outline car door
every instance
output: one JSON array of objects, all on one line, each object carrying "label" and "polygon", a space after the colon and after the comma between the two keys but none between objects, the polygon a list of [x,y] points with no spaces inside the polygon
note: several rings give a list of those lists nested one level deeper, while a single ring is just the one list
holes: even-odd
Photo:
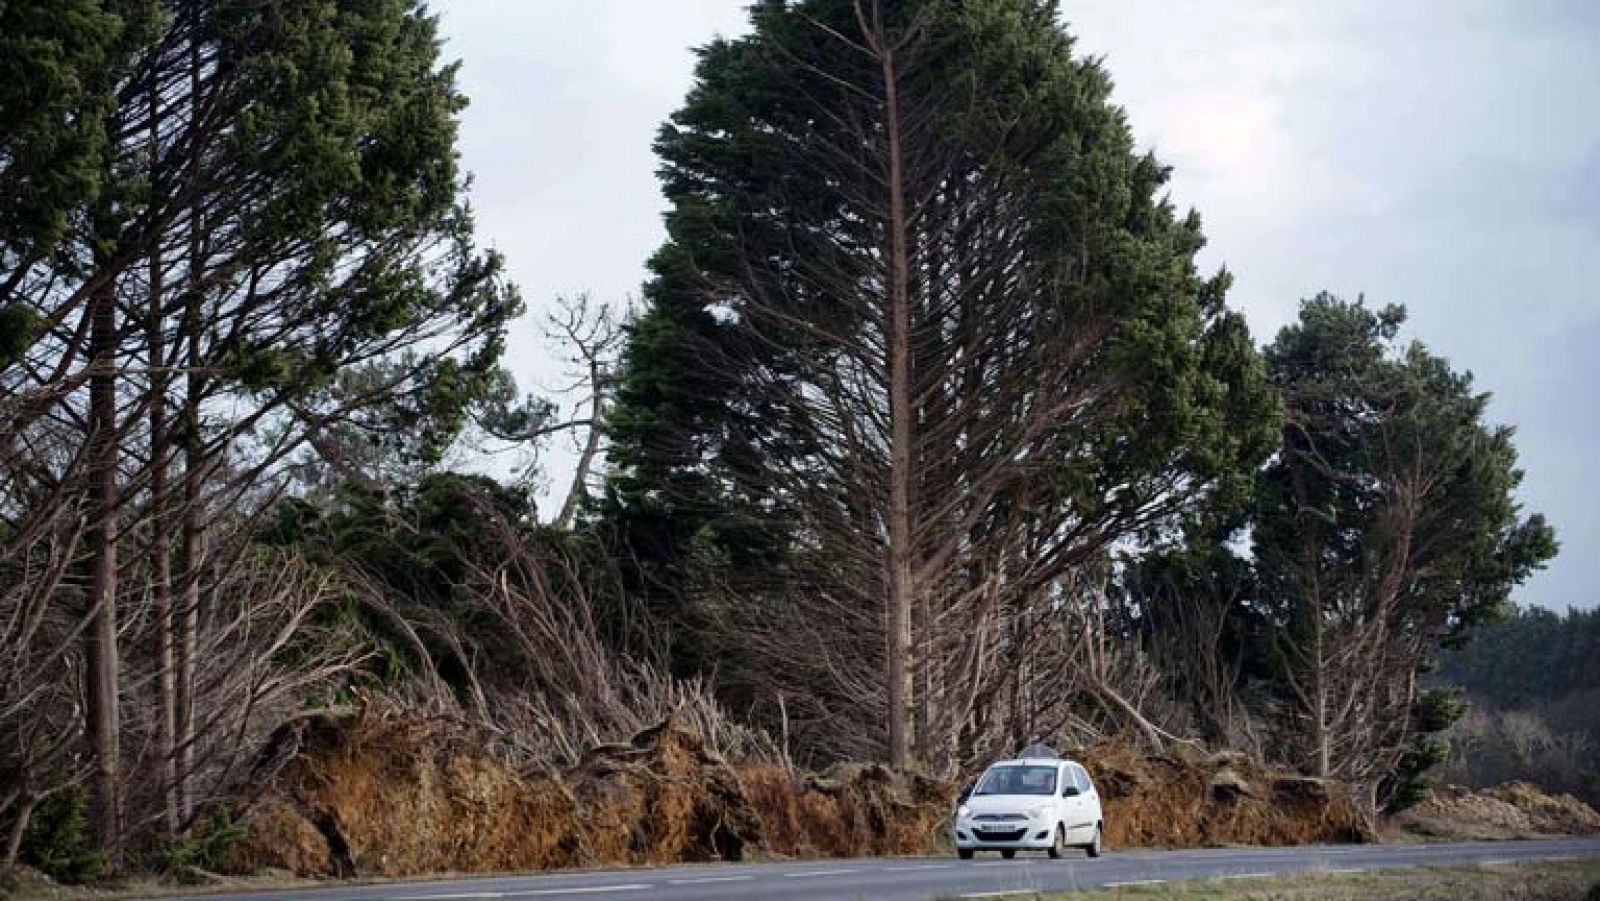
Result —
[{"label": "car door", "polygon": [[1100,797],[1087,771],[1080,765],[1074,764],[1077,781],[1080,787],[1079,800],[1081,804],[1080,814],[1085,824],[1082,840],[1085,844],[1092,841],[1095,825],[1103,821]]},{"label": "car door", "polygon": [[1092,840],[1095,819],[1090,804],[1088,779],[1086,773],[1076,764],[1068,763],[1064,775],[1063,820],[1067,830],[1066,840],[1070,844],[1083,844]]}]

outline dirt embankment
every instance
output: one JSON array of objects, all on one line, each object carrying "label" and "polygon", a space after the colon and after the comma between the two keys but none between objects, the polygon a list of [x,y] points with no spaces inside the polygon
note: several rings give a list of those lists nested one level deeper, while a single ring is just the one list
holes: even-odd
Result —
[{"label": "dirt embankment", "polygon": [[597,865],[745,859],[765,855],[808,856],[915,853],[930,850],[953,801],[954,785],[872,767],[847,768],[822,776],[802,776],[777,767],[735,768],[708,752],[699,737],[668,722],[641,733],[629,744],[597,746],[570,772],[520,772],[492,756],[488,737],[454,723],[359,714],[345,717],[311,717],[288,724],[273,739],[254,783],[258,799],[247,812],[248,838],[231,852],[227,870],[246,873],[271,866],[310,876],[404,876],[438,872],[485,872]]},{"label": "dirt embankment", "polygon": [[1105,802],[1105,841],[1112,847],[1198,847],[1236,844],[1263,845],[1362,842],[1372,840],[1373,833],[1367,819],[1339,784],[1263,768],[1242,755],[1187,752],[1180,755],[1145,755],[1122,745],[1089,751],[1084,760]]},{"label": "dirt embankment", "polygon": [[1391,825],[1405,833],[1426,838],[1457,841],[1523,839],[1559,836],[1600,834],[1600,813],[1583,801],[1569,794],[1551,795],[1526,782],[1513,782],[1479,792],[1453,785],[1435,789],[1427,799],[1394,817]]},{"label": "dirt embankment", "polygon": [[[300,719],[278,730],[252,781],[257,796],[246,817],[249,837],[231,853],[228,869],[236,873],[276,867],[305,876],[408,876],[428,873],[530,870],[602,864],[633,864],[782,857],[827,857],[934,853],[945,847],[957,784],[875,766],[846,766],[815,776],[772,766],[732,766],[710,753],[698,736],[669,722],[641,733],[631,743],[596,747],[570,772],[519,771],[495,757],[489,737],[448,721],[406,719],[365,713]],[[1357,812],[1331,785],[1264,771],[1238,758],[1145,757],[1123,749],[1107,749],[1085,757],[1106,798],[1108,843],[1115,847],[1358,841],[1369,837]]]}]

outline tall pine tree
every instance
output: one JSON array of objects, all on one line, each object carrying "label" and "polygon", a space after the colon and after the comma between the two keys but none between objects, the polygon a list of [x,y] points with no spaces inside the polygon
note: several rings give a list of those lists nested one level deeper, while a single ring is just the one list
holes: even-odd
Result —
[{"label": "tall pine tree", "polygon": [[706,47],[690,97],[659,137],[669,239],[651,261],[650,307],[632,330],[611,428],[614,471],[602,513],[665,616],[704,625],[739,622],[738,641],[692,649],[681,665],[715,671],[750,703],[768,706],[785,691],[818,700],[800,716],[819,732],[847,728],[876,734],[859,752],[943,761],[990,740],[1028,738],[1026,720],[991,721],[999,697],[1020,692],[1018,668],[1005,662],[1038,636],[1032,624],[1054,604],[1075,603],[1062,578],[1120,540],[1175,529],[1199,500],[1239,494],[1272,442],[1272,401],[1242,320],[1223,305],[1228,276],[1201,277],[1193,260],[1203,243],[1197,215],[1178,216],[1161,193],[1169,171],[1138,152],[1099,63],[1074,55],[1055,3],[1041,0],[773,0],[753,7],[751,36]]}]

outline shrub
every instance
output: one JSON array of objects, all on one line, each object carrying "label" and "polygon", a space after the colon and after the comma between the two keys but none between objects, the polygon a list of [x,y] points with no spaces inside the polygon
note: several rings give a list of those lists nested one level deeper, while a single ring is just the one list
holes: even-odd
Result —
[{"label": "shrub", "polygon": [[66,884],[88,884],[98,880],[105,864],[105,855],[89,843],[86,829],[89,794],[87,788],[75,786],[50,795],[35,808],[24,835],[19,856],[23,862],[39,870],[58,882]]}]

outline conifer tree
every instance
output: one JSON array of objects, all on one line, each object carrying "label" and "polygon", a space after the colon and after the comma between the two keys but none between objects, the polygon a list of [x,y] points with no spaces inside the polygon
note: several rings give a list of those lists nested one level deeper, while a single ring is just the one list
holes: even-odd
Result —
[{"label": "conifer tree", "polygon": [[123,820],[120,786],[131,776],[118,752],[118,711],[129,702],[125,669],[150,666],[119,645],[118,605],[149,590],[156,608],[155,665],[157,776],[168,832],[183,831],[197,812],[192,783],[212,747],[232,737],[207,733],[218,712],[200,709],[204,667],[198,637],[211,580],[230,570],[241,547],[212,523],[275,495],[291,457],[330,434],[407,435],[417,455],[437,456],[483,396],[503,389],[503,325],[521,309],[494,256],[475,250],[455,148],[457,117],[465,102],[454,86],[454,66],[441,63],[436,21],[418,0],[284,0],[247,4],[205,0],[74,2],[75,30],[51,36],[46,3],[7,3],[0,12],[42,33],[17,42],[42,60],[83,57],[101,92],[79,98],[55,84],[71,80],[47,64],[20,74],[19,97],[53,97],[81,112],[70,141],[39,125],[53,115],[8,102],[0,132],[15,141],[0,177],[53,186],[18,168],[40,159],[60,160],[62,185],[35,204],[0,207],[2,307],[30,330],[0,376],[0,406],[7,417],[3,489],[8,554],[68,523],[61,511],[82,510],[90,531],[81,549],[88,574],[89,733],[98,767],[94,808],[97,833],[114,860],[121,837],[151,824]]},{"label": "conifer tree", "polygon": [[1299,320],[1282,331],[1266,352],[1269,373],[1285,404],[1283,448],[1261,475],[1252,538],[1261,601],[1273,624],[1273,689],[1280,702],[1279,739],[1286,759],[1304,761],[1308,772],[1365,786],[1375,809],[1406,797],[1411,783],[1438,755],[1429,737],[1461,713],[1446,697],[1425,691],[1420,678],[1441,649],[1502,612],[1511,591],[1557,552],[1553,531],[1540,514],[1524,515],[1515,496],[1521,480],[1511,428],[1487,422],[1488,395],[1474,392],[1470,375],[1457,372],[1419,343],[1401,345],[1395,340],[1406,313],[1400,306],[1375,309],[1322,294],[1303,303]]},{"label": "conifer tree", "polygon": [[[1075,54],[1053,3],[1042,0],[772,0],[752,8],[753,34],[704,48],[694,89],[659,137],[669,239],[651,261],[650,308],[632,330],[611,427],[614,468],[603,514],[666,615],[715,623],[748,616],[746,674],[779,673],[797,694],[823,698],[815,716],[871,716],[882,726],[877,751],[894,763],[948,758],[950,735],[971,746],[995,694],[1015,687],[1016,669],[1001,662],[1030,637],[1024,623],[1063,595],[1062,577],[1122,539],[1177,528],[1198,499],[1240,494],[1273,440],[1271,399],[1242,320],[1223,305],[1228,275],[1201,276],[1193,260],[1203,241],[1197,215],[1178,215],[1162,194],[1169,170],[1136,150],[1103,68]],[[729,600],[696,610],[697,583],[715,585]],[[736,660],[680,661],[739,680]],[[749,683],[750,703],[770,705],[775,685]]]}]

